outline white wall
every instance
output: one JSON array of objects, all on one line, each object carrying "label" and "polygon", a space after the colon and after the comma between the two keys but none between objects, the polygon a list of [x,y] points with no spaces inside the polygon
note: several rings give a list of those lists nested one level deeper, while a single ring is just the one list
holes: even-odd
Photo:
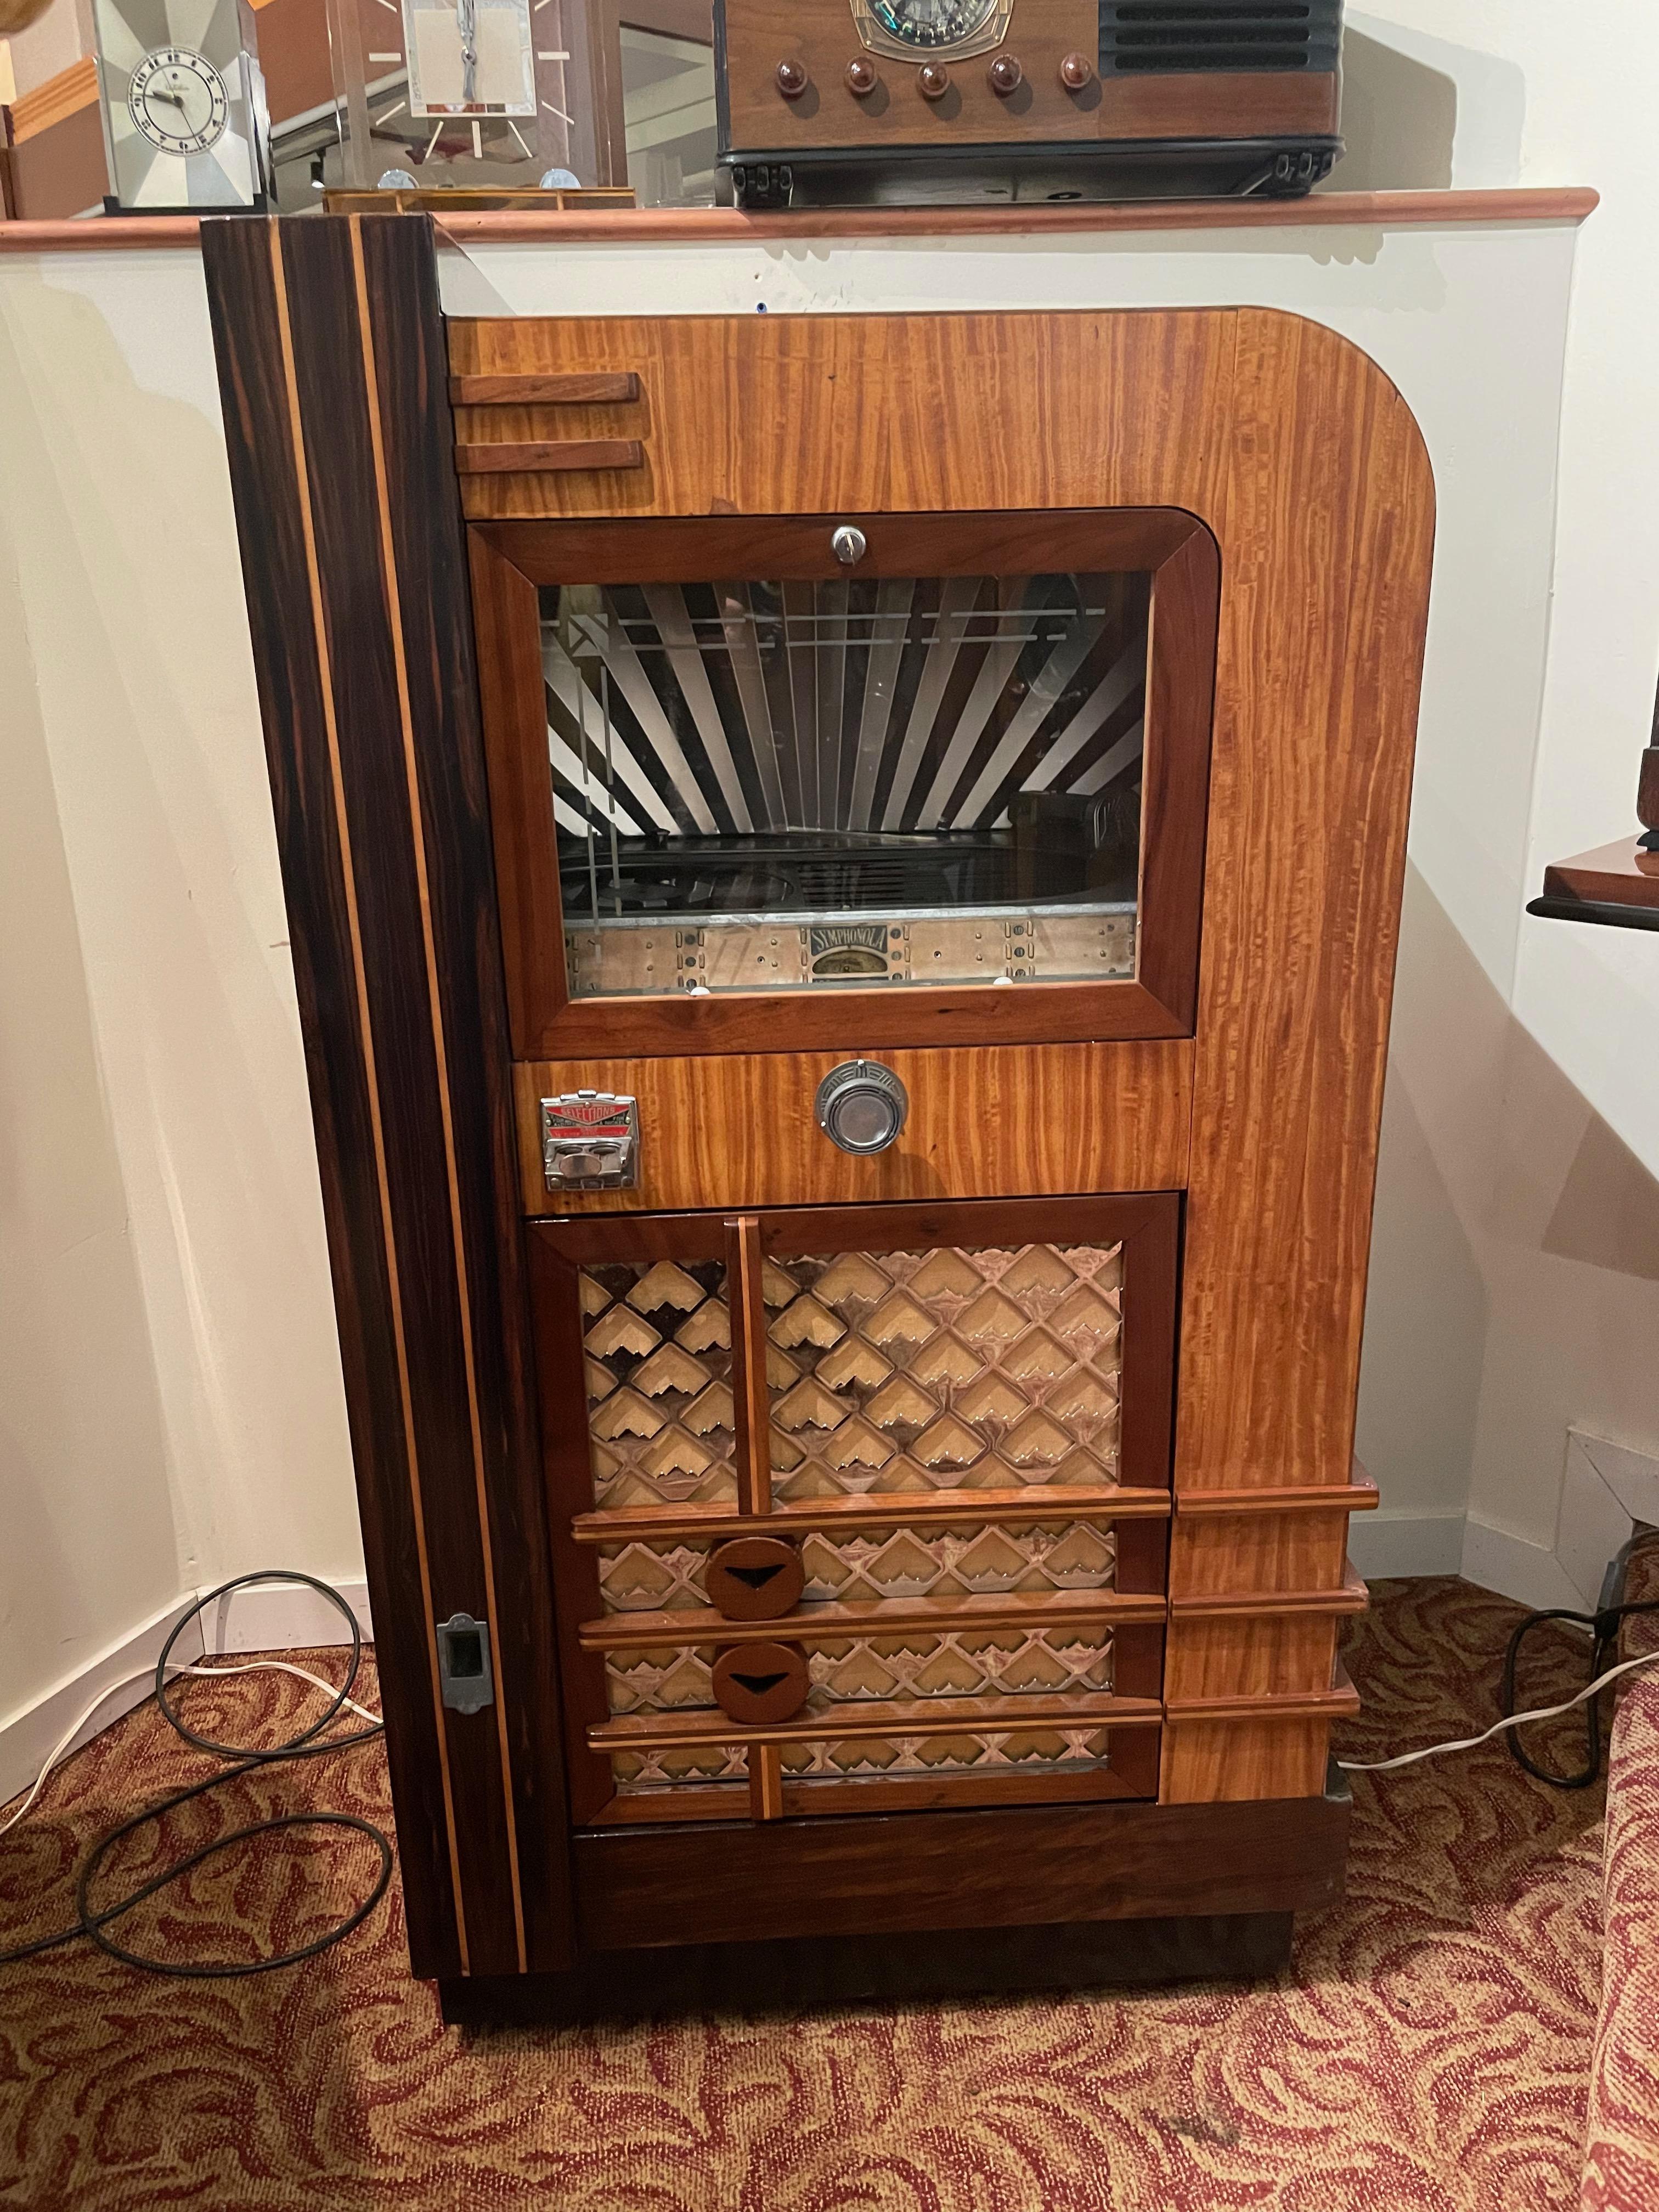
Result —
[{"label": "white wall", "polygon": [[183,252],[0,258],[0,619],[5,622],[4,925],[0,939],[7,1070],[0,1092],[0,1169],[8,1324],[0,1327],[0,1435],[8,1431],[0,1723],[183,1593],[268,1563],[355,1580],[362,1571],[308,1107],[199,259]]},{"label": "white wall", "polygon": [[[1472,906],[1498,906],[1462,873],[1457,851],[1436,848],[1419,801],[1397,1029],[1386,1119],[1385,1177],[1369,1327],[1362,1436],[1384,1461],[1409,1443],[1423,1413],[1401,1386],[1400,1350],[1415,1334],[1431,1358],[1427,1395],[1449,1477],[1463,1455],[1470,1476],[1468,1572],[1543,1597],[1562,1595],[1553,1561],[1569,1422],[1659,1452],[1659,939],[1521,918],[1510,958],[1498,958]],[[1350,72],[1370,73],[1376,52],[1420,124],[1415,137],[1390,121],[1360,151],[1393,169],[1386,182],[1480,185],[1589,182],[1603,200],[1581,235],[1575,275],[1560,440],[1560,495],[1547,673],[1530,805],[1523,884],[1535,890],[1544,863],[1632,830],[1634,776],[1653,710],[1659,639],[1659,437],[1653,429],[1659,311],[1653,287],[1652,210],[1659,167],[1648,101],[1659,70],[1659,18],[1633,0],[1565,10],[1550,0],[1389,0],[1351,18]],[[1449,1365],[1461,1370],[1454,1406],[1442,1386]],[[1492,723],[1497,705],[1474,702],[1477,727]]]},{"label": "white wall", "polygon": [[[22,571],[27,562],[9,498],[0,506],[0,1717],[91,1662],[111,1638],[167,1601],[178,1589],[177,1546],[164,1431],[124,1184],[104,1090],[70,873],[23,617]],[[11,356],[0,331],[0,413],[10,390]]]}]

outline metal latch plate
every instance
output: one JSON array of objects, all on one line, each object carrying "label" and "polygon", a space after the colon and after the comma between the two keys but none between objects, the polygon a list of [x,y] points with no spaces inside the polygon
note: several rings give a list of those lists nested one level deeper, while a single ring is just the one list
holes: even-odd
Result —
[{"label": "metal latch plate", "polygon": [[541,1125],[544,1182],[550,1192],[634,1188],[638,1180],[638,1109],[634,1096],[584,1090],[541,1100]]}]

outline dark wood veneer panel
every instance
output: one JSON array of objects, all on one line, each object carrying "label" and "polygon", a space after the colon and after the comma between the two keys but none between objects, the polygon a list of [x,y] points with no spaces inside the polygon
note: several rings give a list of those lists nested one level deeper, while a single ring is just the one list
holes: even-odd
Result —
[{"label": "dark wood veneer panel", "polygon": [[506,1711],[526,1963],[554,1966],[569,1954],[568,1837],[558,1751],[558,1692],[538,1431],[526,1266],[518,1208],[509,1040],[464,528],[450,459],[451,419],[442,398],[444,333],[430,238],[402,219],[364,221],[361,230],[368,293],[376,313],[375,358],[392,533],[419,788],[441,1009],[449,1048],[445,1066],[483,1464],[482,1480],[490,1524],[495,1662]]},{"label": "dark wood veneer panel", "polygon": [[[322,218],[204,224],[204,238],[306,1039],[377,1632],[386,1658],[386,1711],[416,1971],[506,1972],[568,1963],[571,1920],[542,1509],[533,1424],[505,1015],[465,570],[429,223]],[[458,1610],[489,1620],[495,1637],[496,1703],[479,1715],[437,1708],[433,1621]],[[300,422],[304,465],[285,429],[294,414]]]},{"label": "dark wood veneer panel", "polygon": [[[422,889],[407,798],[407,763],[393,640],[384,595],[380,490],[373,449],[349,222],[327,220],[280,225],[323,608],[329,644],[342,781],[380,1116],[406,1372],[434,1614],[441,1620],[460,1609],[484,1618],[491,1613],[480,1540],[459,1295],[454,1261],[440,1069],[429,1012]],[[492,1720],[445,1715],[458,1843],[464,1856],[503,1866],[508,1858],[500,1752]],[[510,1972],[518,1963],[510,1889],[469,1882],[465,1899],[470,1962],[480,1971]]]},{"label": "dark wood veneer panel", "polygon": [[1165,1987],[1185,1980],[1255,1979],[1278,1973],[1290,1962],[1292,1915],[1269,1912],[906,1935],[713,1944],[681,1949],[594,1954],[573,1975],[442,1982],[439,1994],[446,2026],[487,2028],[511,2023],[548,2025],[721,2011],[749,2016],[771,2009],[854,2006],[1120,1985]]},{"label": "dark wood veneer panel", "polygon": [[653,1826],[580,1835],[574,1844],[578,1920],[584,1949],[621,1949],[673,1944],[1138,1917],[1320,1909],[1339,1897],[1351,1806],[1341,1796],[1252,1803],[1166,1806],[1126,1802],[771,1822],[762,1826]]},{"label": "dark wood veneer panel", "polygon": [[461,1964],[419,1555],[398,1386],[392,1298],[376,1180],[370,1087],[362,1051],[357,995],[300,497],[278,327],[270,230],[264,223],[229,219],[202,225],[202,244],[239,535],[246,550],[245,585],[302,1025],[369,1587],[374,1605],[411,1957],[419,1972],[456,1974]]}]

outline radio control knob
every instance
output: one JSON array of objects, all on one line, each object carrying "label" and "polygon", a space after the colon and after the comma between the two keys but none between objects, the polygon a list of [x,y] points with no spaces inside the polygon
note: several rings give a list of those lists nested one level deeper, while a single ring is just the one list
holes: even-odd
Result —
[{"label": "radio control knob", "polygon": [[783,97],[792,100],[799,98],[807,88],[808,76],[806,70],[797,59],[785,59],[777,64],[775,75],[777,88]]},{"label": "radio control knob", "polygon": [[875,89],[878,81],[877,70],[868,58],[860,56],[849,62],[845,71],[845,81],[849,90],[854,95],[861,98],[866,97]]},{"label": "radio control knob", "polygon": [[824,1077],[815,1097],[815,1116],[821,1129],[842,1152],[866,1156],[884,1151],[896,1141],[908,1120],[908,1097],[902,1079],[885,1066],[860,1060],[842,1064]]},{"label": "radio control knob", "polygon": [[1017,90],[1023,81],[1023,68],[1018,59],[1012,55],[1003,54],[995,58],[990,64],[988,73],[991,88],[999,96],[1006,97]]},{"label": "radio control knob", "polygon": [[1074,51],[1066,54],[1060,64],[1059,73],[1062,85],[1069,91],[1076,92],[1085,88],[1091,81],[1094,74],[1093,65],[1086,55],[1080,52]]},{"label": "radio control knob", "polygon": [[937,101],[944,97],[950,87],[949,73],[942,64],[931,61],[921,65],[917,71],[917,85],[922,97],[931,101]]}]

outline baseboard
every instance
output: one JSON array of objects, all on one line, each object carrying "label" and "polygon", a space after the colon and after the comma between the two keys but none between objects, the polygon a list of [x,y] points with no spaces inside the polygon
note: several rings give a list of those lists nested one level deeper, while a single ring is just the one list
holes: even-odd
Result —
[{"label": "baseboard", "polygon": [[[203,1620],[206,1650],[216,1654],[322,1647],[350,1643],[349,1630],[337,1607],[307,1584],[274,1583],[240,1589],[214,1603]],[[331,1583],[356,1614],[365,1641],[373,1637],[367,1583],[338,1579]]]},{"label": "baseboard", "polygon": [[[28,1788],[64,1732],[79,1714],[99,1701],[75,1737],[71,1748],[78,1748],[139,1704],[150,1693],[155,1662],[185,1601],[180,1601],[143,1622],[0,1723],[0,1805]],[[202,1637],[198,1632],[180,1640],[179,1655],[188,1662],[203,1656]]]},{"label": "baseboard", "polygon": [[1466,1523],[1461,1571],[1464,1580],[1533,1609],[1565,1608],[1584,1611],[1588,1602],[1555,1551],[1548,1546],[1535,1543],[1470,1514]]},{"label": "baseboard", "polygon": [[1461,1510],[1425,1513],[1384,1510],[1353,1516],[1350,1522],[1349,1554],[1357,1570],[1364,1579],[1455,1575],[1461,1571],[1464,1544],[1465,1516]]},{"label": "baseboard", "polygon": [[[76,1750],[138,1705],[151,1692],[155,1663],[173,1626],[196,1594],[185,1593],[0,1723],[0,1806],[28,1787],[69,1725],[97,1700],[69,1748]],[[187,1663],[205,1656],[349,1644],[349,1632],[337,1610],[307,1584],[274,1583],[238,1592],[210,1607],[207,1614],[182,1638],[174,1655]],[[366,1584],[358,1580],[336,1583],[356,1613],[366,1640],[372,1633]]]}]

